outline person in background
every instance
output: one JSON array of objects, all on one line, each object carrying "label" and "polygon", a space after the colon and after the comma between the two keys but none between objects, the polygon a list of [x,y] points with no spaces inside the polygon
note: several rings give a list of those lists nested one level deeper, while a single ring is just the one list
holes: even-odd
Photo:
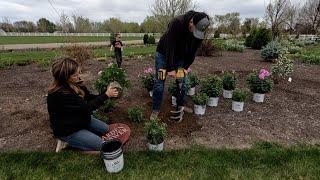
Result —
[{"label": "person in background", "polygon": [[114,49],[115,59],[116,57],[116,62],[118,67],[121,68],[122,60],[123,44],[121,40],[120,33],[117,33],[114,41],[111,42],[110,52],[111,51]]}]

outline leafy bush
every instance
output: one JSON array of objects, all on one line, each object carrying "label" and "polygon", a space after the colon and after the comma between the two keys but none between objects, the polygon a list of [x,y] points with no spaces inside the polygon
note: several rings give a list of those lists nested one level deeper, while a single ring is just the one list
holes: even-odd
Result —
[{"label": "leafy bush", "polygon": [[179,93],[180,89],[177,83],[173,81],[172,80],[169,84],[168,89],[169,94],[172,96],[177,97],[177,96]]},{"label": "leafy bush", "polygon": [[246,38],[245,45],[254,49],[260,49],[264,46],[268,44],[272,39],[272,35],[270,30],[265,28],[258,28],[260,29],[255,29],[251,31],[249,36]]},{"label": "leafy bush", "polygon": [[199,105],[206,105],[209,99],[209,96],[204,93],[199,93],[201,94],[194,95],[192,98],[192,99],[194,103],[194,104]]},{"label": "leafy bush", "polygon": [[94,118],[95,118],[102,121],[106,123],[110,120],[109,119],[107,116],[102,115],[98,112],[94,112],[93,114]]},{"label": "leafy bush", "polygon": [[149,69],[145,69],[143,74],[141,75],[139,75],[139,79],[141,83],[142,83],[144,88],[145,88],[149,91],[151,91],[152,90],[154,85],[154,81],[155,75],[152,68],[147,68]]},{"label": "leafy bush", "polygon": [[68,46],[67,45],[64,49],[64,52],[66,56],[68,56],[74,59],[82,65],[86,60],[90,59],[93,55],[92,50],[89,48],[85,46],[81,46],[76,44]]},{"label": "leafy bush", "polygon": [[204,93],[210,97],[219,97],[220,94],[222,89],[222,81],[220,77],[213,75],[215,76],[209,76],[202,79],[200,85],[201,83],[201,92]]},{"label": "leafy bush", "polygon": [[148,39],[148,44],[155,44],[155,37],[153,36],[149,36]]},{"label": "leafy bush", "polygon": [[112,42],[116,40],[115,35],[117,35],[113,32],[111,32],[109,39],[111,45],[112,43]]},{"label": "leafy bush", "polygon": [[217,51],[217,49],[215,48],[213,43],[212,40],[204,40],[201,45],[198,49],[196,54],[198,55],[196,56],[200,56],[209,57],[214,55],[215,51]]},{"label": "leafy bush", "polygon": [[311,54],[309,55],[303,54],[305,55],[301,55],[300,57],[302,61],[302,62],[307,63],[313,64],[320,65],[320,57],[319,55],[315,55]]},{"label": "leafy bush", "polygon": [[187,82],[188,80],[188,85],[192,88],[198,85],[199,85],[199,79],[198,78],[194,73],[190,72],[189,72],[186,77],[187,78],[188,78]]},{"label": "leafy bush", "polygon": [[233,40],[228,40],[224,42],[223,46],[224,50],[229,51],[244,52],[245,47],[237,41]]},{"label": "leafy bush", "polygon": [[232,100],[235,101],[240,102],[244,102],[247,98],[248,95],[247,91],[238,89],[237,89],[233,91]]},{"label": "leafy bush", "polygon": [[138,106],[130,108],[128,110],[128,116],[131,121],[136,122],[138,123],[143,121],[144,120],[144,116],[142,107]]},{"label": "leafy bush", "polygon": [[276,63],[272,65],[271,69],[273,78],[277,81],[281,79],[284,79],[288,77],[293,71],[293,67],[294,63],[293,60],[288,58],[287,56],[283,55],[277,59]]},{"label": "leafy bush", "polygon": [[216,30],[214,33],[214,38],[220,38],[220,31]]},{"label": "leafy bush", "polygon": [[276,40],[268,43],[261,51],[261,57],[265,60],[272,60],[276,59],[281,56],[281,55],[286,53],[286,49],[282,46],[283,45]]},{"label": "leafy bush", "polygon": [[151,120],[151,121],[147,123],[146,124],[147,135],[147,139],[149,143],[155,145],[159,144],[163,142],[165,138],[167,133],[166,128],[166,124],[162,122],[160,122],[160,120],[156,118],[152,119]]},{"label": "leafy bush", "polygon": [[106,90],[108,85],[113,82],[115,81],[119,83],[122,87],[128,87],[130,86],[130,82],[126,79],[126,77],[125,73],[123,69],[118,68],[116,64],[112,64],[112,65],[103,70],[100,77],[99,78],[95,83],[95,87],[98,92],[100,93],[104,93]]},{"label": "leafy bush", "polygon": [[236,84],[237,78],[235,74],[234,73],[226,72],[223,75],[223,80],[222,78],[223,85],[223,89],[226,90],[234,90],[236,88]]},{"label": "leafy bush", "polygon": [[145,45],[148,44],[148,40],[149,38],[148,34],[144,34],[143,38],[143,42]]},{"label": "leafy bush", "polygon": [[115,101],[113,100],[109,100],[105,101],[103,105],[98,109],[101,111],[107,113],[115,109],[116,105]]},{"label": "leafy bush", "polygon": [[263,69],[261,69],[259,73],[257,72],[250,73],[247,78],[247,83],[250,88],[251,92],[256,93],[264,94],[269,92],[272,90],[273,86],[273,81],[270,76],[270,73],[267,71]]}]

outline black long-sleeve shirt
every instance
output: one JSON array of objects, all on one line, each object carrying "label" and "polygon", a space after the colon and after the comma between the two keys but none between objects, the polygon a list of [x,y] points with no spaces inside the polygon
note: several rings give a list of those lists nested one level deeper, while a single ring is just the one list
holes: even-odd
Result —
[{"label": "black long-sleeve shirt", "polygon": [[102,105],[108,98],[106,94],[98,95],[94,95],[89,92],[86,87],[82,86],[81,85],[81,89],[85,92],[84,98],[83,98],[71,91],[66,88],[62,87],[56,91],[48,94],[47,101],[48,109],[50,120],[50,125],[53,131],[54,137],[62,137],[67,136],[82,129],[87,129],[91,120],[92,111],[96,109]]},{"label": "black long-sleeve shirt", "polygon": [[187,69],[194,61],[197,49],[198,49],[203,41],[194,37],[192,32],[189,31],[189,23],[190,21],[196,13],[195,11],[190,11],[185,14],[180,16],[175,17],[169,24],[167,30],[161,38],[157,47],[157,52],[164,55],[166,58],[166,70],[170,71],[174,70],[175,66],[175,61],[179,60],[184,62],[183,68]]}]

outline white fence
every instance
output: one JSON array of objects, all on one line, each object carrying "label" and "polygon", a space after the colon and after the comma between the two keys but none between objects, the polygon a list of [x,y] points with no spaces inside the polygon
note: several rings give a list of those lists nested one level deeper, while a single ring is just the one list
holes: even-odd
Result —
[{"label": "white fence", "polygon": [[[31,33],[15,32],[0,32],[0,36],[99,36],[108,37],[112,34],[110,33],[64,33],[60,32],[48,33],[30,32]],[[119,34],[123,37],[143,37],[145,33],[121,33]],[[158,33],[147,33],[150,35],[160,36],[160,34]]]}]

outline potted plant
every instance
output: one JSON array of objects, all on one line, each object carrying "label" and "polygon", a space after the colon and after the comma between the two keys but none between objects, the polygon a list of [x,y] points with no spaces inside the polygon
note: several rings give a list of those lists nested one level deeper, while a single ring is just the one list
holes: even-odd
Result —
[{"label": "potted plant", "polygon": [[247,98],[247,92],[243,90],[237,89],[233,91],[232,102],[232,110],[236,112],[240,112],[243,111],[244,105],[244,103]]},{"label": "potted plant", "polygon": [[223,97],[229,99],[233,98],[232,97],[232,91],[235,89],[236,85],[237,78],[235,74],[234,73],[226,72],[223,75]]},{"label": "potted plant", "polygon": [[134,106],[136,107],[129,108],[128,111],[128,118],[132,121],[138,123],[142,122],[144,120],[144,116],[142,107],[138,106]]},{"label": "potted plant", "polygon": [[199,94],[198,94],[192,97],[194,104],[194,111],[196,115],[204,115],[205,113],[206,108],[206,104],[208,103],[209,98],[205,93],[201,93]]},{"label": "potted plant", "polygon": [[179,88],[178,84],[176,82],[172,81],[169,83],[168,90],[168,91],[171,96],[172,107],[173,106],[177,106],[177,99],[176,97],[178,96],[180,88],[179,90]]},{"label": "potted plant", "polygon": [[188,68],[188,73],[186,77],[187,77],[188,91],[187,95],[191,96],[195,95],[195,88],[198,84],[199,86],[199,80],[197,76],[193,73],[191,72],[191,68]]},{"label": "potted plant", "polygon": [[270,92],[272,89],[274,84],[270,74],[267,70],[263,69],[261,69],[260,72],[254,72],[248,75],[247,80],[246,80],[248,85],[249,85],[251,92],[254,93],[253,96],[253,101],[261,103],[264,102],[265,94]]},{"label": "potted plant", "polygon": [[148,67],[150,68],[145,69],[143,74],[138,76],[140,81],[143,85],[143,87],[147,89],[149,93],[149,96],[152,97],[153,93],[154,80],[155,76],[155,75],[152,68]]},{"label": "potted plant", "polygon": [[161,122],[160,121],[158,118],[154,118],[149,121],[151,122],[146,123],[147,136],[148,146],[149,150],[154,151],[163,151],[164,145],[164,140],[166,136],[166,124]]},{"label": "potted plant", "polygon": [[221,92],[222,88],[222,79],[215,75],[213,76],[209,76],[201,80],[200,85],[201,83],[201,92],[204,93],[209,96],[209,99],[207,105],[211,107],[215,107],[218,106],[219,96]]}]

